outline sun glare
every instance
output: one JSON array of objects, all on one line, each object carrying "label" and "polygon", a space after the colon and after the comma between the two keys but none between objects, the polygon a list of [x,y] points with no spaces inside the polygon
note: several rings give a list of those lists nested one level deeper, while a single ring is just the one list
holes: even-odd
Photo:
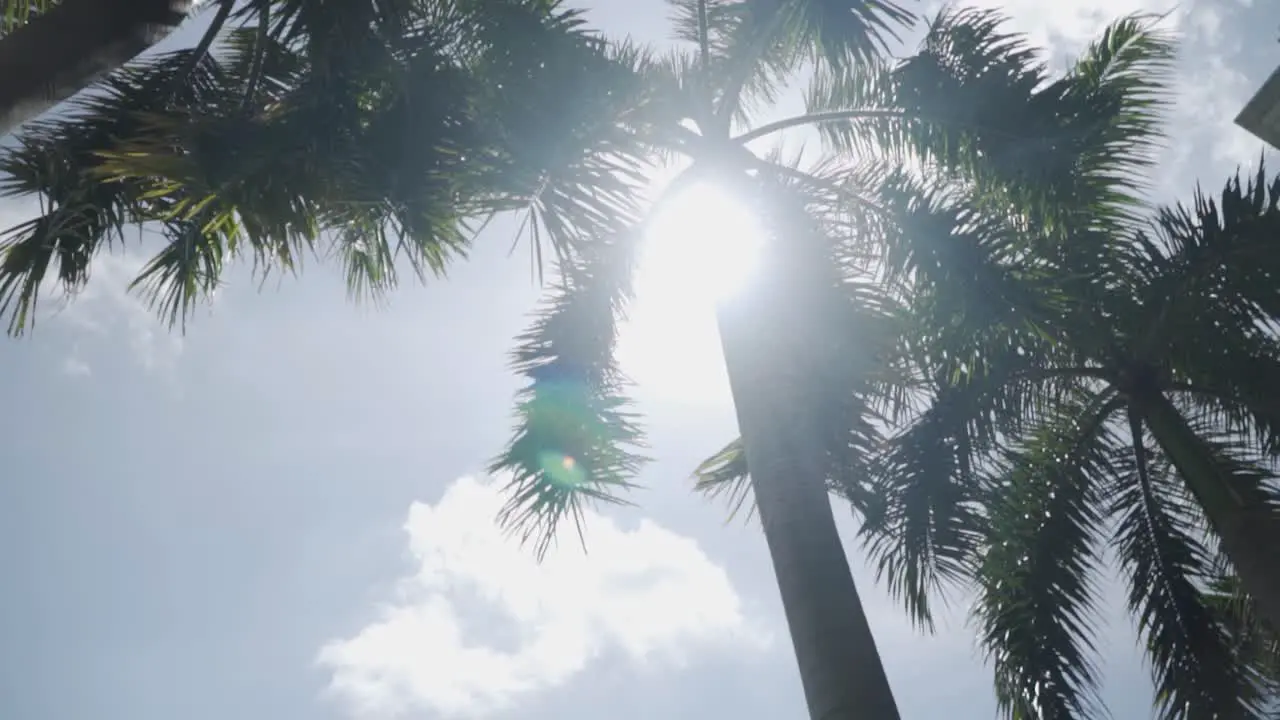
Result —
[{"label": "sun glare", "polygon": [[695,403],[719,400],[727,390],[715,321],[715,304],[746,288],[756,267],[765,236],[751,208],[720,186],[700,182],[668,198],[652,219],[644,243],[636,280],[636,301],[620,340],[619,354],[624,370],[641,385],[642,394]]},{"label": "sun glare", "polygon": [[[668,199],[652,219],[645,240],[639,279],[646,287],[636,289],[678,300],[683,305],[694,302],[711,306],[731,295],[748,280],[759,254],[762,233],[751,209],[725,190],[709,182],[690,186]],[[646,303],[654,298],[641,298]]]}]

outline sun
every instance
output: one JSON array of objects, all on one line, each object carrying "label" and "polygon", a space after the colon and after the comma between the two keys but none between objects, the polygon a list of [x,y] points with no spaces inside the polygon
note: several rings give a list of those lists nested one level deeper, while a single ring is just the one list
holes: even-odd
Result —
[{"label": "sun", "polygon": [[753,210],[723,187],[707,182],[700,182],[681,189],[661,202],[646,231],[635,284],[636,299],[620,337],[618,352],[622,369],[639,385],[640,395],[689,404],[720,402],[728,393],[715,318],[716,304],[747,288],[758,266],[765,235]]},{"label": "sun", "polygon": [[678,191],[660,205],[646,232],[636,292],[648,292],[641,302],[677,301],[682,305],[697,303],[711,308],[737,291],[748,281],[758,259],[763,236],[759,223],[751,209],[725,189],[708,182],[700,182]]}]

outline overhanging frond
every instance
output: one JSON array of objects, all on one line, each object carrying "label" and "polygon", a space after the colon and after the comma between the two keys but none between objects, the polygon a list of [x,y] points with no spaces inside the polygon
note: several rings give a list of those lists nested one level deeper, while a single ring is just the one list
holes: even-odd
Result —
[{"label": "overhanging frond", "polygon": [[562,266],[562,280],[531,329],[522,336],[514,356],[515,366],[529,381],[518,402],[516,433],[501,456],[490,466],[490,472],[512,475],[499,522],[525,542],[531,542],[540,557],[550,547],[560,521],[571,517],[581,534],[582,511],[588,502],[623,503],[622,493],[629,488],[644,459],[638,452],[644,441],[625,393],[627,382],[616,367],[613,352],[619,318],[629,295],[636,240],[634,232],[601,241],[578,264]]},{"label": "overhanging frond", "polygon": [[1132,275],[1141,279],[1129,287],[1138,315],[1140,351],[1168,362],[1177,391],[1236,431],[1254,437],[1263,451],[1273,454],[1280,449],[1280,349],[1274,330],[1280,320],[1280,294],[1277,290],[1280,271],[1276,242],[1280,235],[1280,178],[1269,180],[1261,165],[1256,175],[1244,182],[1239,175],[1230,179],[1217,199],[1198,191],[1192,207],[1176,206],[1159,211],[1147,242],[1139,244],[1128,259]]},{"label": "overhanging frond", "polygon": [[981,487],[970,456],[969,439],[963,426],[948,427],[926,411],[925,415],[892,439],[873,470],[872,494],[877,497],[877,513],[867,515],[859,532],[876,567],[878,581],[887,583],[891,596],[904,604],[912,621],[932,631],[934,600],[945,596],[946,586],[965,582],[973,575],[984,522],[979,502]]},{"label": "overhanging frond", "polygon": [[1166,461],[1144,445],[1140,419],[1133,415],[1133,451],[1121,461],[1125,469],[1111,478],[1107,491],[1108,515],[1119,518],[1114,544],[1121,568],[1129,582],[1129,607],[1136,617],[1139,631],[1145,638],[1161,718],[1176,720],[1210,717],[1265,718],[1265,700],[1259,696],[1259,679],[1235,648],[1232,638],[1214,610],[1203,588],[1212,571],[1209,552],[1195,536],[1203,534],[1204,521],[1185,489],[1178,483]]},{"label": "overhanging frond", "polygon": [[898,153],[976,182],[993,207],[1009,207],[1032,213],[1057,235],[1102,223],[1132,221],[1153,149],[1159,141],[1159,116],[1168,98],[1173,59],[1171,40],[1155,28],[1153,19],[1138,15],[1114,23],[1067,74],[1052,79],[1039,54],[1022,35],[1005,30],[1006,19],[998,12],[982,10],[945,10],[932,21],[918,53],[896,64],[868,63],[839,74],[820,75],[809,94],[809,113],[863,109],[900,110],[901,117],[869,117],[822,124],[824,138],[840,151]]},{"label": "overhanging frond", "polygon": [[1097,594],[1092,576],[1099,564],[1099,479],[1115,473],[1110,463],[1117,443],[1107,427],[1107,419],[1120,405],[1114,400],[1091,401],[1086,394],[1064,407],[1062,413],[1005,455],[992,471],[986,549],[978,570],[980,590],[976,610],[982,644],[994,666],[997,698],[1003,715],[1008,718],[1093,717],[1100,710],[1093,624]]},{"label": "overhanging frond", "polygon": [[106,245],[121,239],[125,227],[168,210],[146,194],[147,188],[134,181],[105,182],[96,171],[104,164],[100,154],[120,138],[132,137],[142,130],[144,114],[158,112],[174,102],[216,106],[221,98],[221,68],[207,57],[192,68],[189,51],[159,57],[136,67],[117,72],[96,91],[74,100],[68,117],[30,122],[18,137],[16,146],[0,154],[1,192],[8,196],[37,195],[42,202],[43,215],[31,222],[9,229],[0,245],[0,312],[9,316],[9,332],[19,334],[31,325],[43,280],[52,268],[64,290],[74,293],[87,283],[93,256]]}]

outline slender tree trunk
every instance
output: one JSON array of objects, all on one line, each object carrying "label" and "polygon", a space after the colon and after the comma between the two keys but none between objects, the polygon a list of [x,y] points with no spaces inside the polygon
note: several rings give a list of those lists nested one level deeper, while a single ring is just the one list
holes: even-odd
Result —
[{"label": "slender tree trunk", "polygon": [[18,126],[73,95],[130,60],[165,36],[185,18],[191,7],[191,0],[63,0],[60,4],[0,40],[0,136],[6,135]]},{"label": "slender tree trunk", "polygon": [[1243,487],[1221,473],[1217,464],[1203,451],[1204,445],[1178,409],[1163,394],[1153,393],[1151,397],[1139,399],[1137,403],[1154,437],[1172,461],[1206,515],[1226,554],[1234,566],[1243,589],[1253,598],[1257,611],[1274,627],[1280,627],[1280,512],[1274,506],[1268,507],[1255,488]]},{"label": "slender tree trunk", "polygon": [[758,509],[779,586],[811,720],[898,720],[899,714],[838,534],[826,488],[826,449],[807,395],[815,387],[814,342],[822,340],[804,328],[818,323],[804,305],[802,283],[788,282],[789,271],[769,262],[767,276],[757,278],[743,294],[721,306],[719,323],[726,363]]}]

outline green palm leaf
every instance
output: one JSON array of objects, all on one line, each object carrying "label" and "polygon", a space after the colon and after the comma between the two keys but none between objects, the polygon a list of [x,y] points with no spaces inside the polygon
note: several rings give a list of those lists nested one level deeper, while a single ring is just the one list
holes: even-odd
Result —
[{"label": "green palm leaf", "polygon": [[4,0],[0,5],[0,39],[4,36],[43,13],[56,4],[57,0]]},{"label": "green palm leaf", "polygon": [[[1006,18],[995,11],[948,9],[932,20],[919,52],[899,63],[866,62],[838,73],[820,74],[808,94],[809,115],[830,117],[820,125],[825,141],[841,151],[868,152],[882,147],[972,178],[1001,207],[1035,208],[1040,217],[1062,233],[1100,222],[1130,222],[1140,204],[1145,174],[1151,164],[1162,111],[1169,98],[1174,56],[1171,40],[1146,16],[1134,16],[1112,24],[1065,75],[1052,79],[1038,53],[1023,36],[1005,30]],[[895,115],[860,115],[838,111],[895,110]]]},{"label": "green palm leaf", "polygon": [[1116,400],[1090,401],[1084,396],[999,461],[992,476],[986,549],[978,569],[979,595],[976,610],[982,644],[995,668],[997,699],[1005,718],[1092,717],[1100,710],[1093,627],[1097,594],[1091,575],[1100,565],[1098,532],[1100,525],[1098,478],[1114,474],[1112,459],[1117,443],[1106,423],[1119,404]]},{"label": "green palm leaf", "polygon": [[1159,212],[1150,238],[1129,261],[1141,279],[1136,301],[1141,306],[1141,338],[1149,354],[1168,359],[1185,397],[1225,426],[1256,439],[1261,449],[1273,455],[1280,447],[1280,344],[1272,331],[1280,317],[1280,301],[1273,278],[1280,276],[1275,249],[1280,223],[1280,178],[1269,181],[1262,166],[1247,183],[1238,176],[1228,181],[1217,201],[1198,192],[1192,207],[1175,206]]},{"label": "green palm leaf", "polygon": [[492,462],[490,472],[511,474],[507,501],[499,522],[526,542],[531,542],[540,556],[550,547],[561,519],[572,518],[581,534],[582,512],[586,502],[622,503],[621,493],[628,489],[645,458],[637,453],[644,440],[625,393],[627,381],[616,367],[613,353],[618,323],[630,294],[630,281],[638,232],[620,230],[611,241],[600,243],[576,264],[563,266],[563,280],[520,343],[515,354],[515,368],[530,380],[519,401],[516,432],[503,454]]},{"label": "green palm leaf", "polygon": [[1143,447],[1140,419],[1133,415],[1134,459],[1107,492],[1110,515],[1120,517],[1115,536],[1117,557],[1130,582],[1129,604],[1147,641],[1146,647],[1152,667],[1161,717],[1173,719],[1209,717],[1266,718],[1265,698],[1260,696],[1260,678],[1251,670],[1203,590],[1203,584],[1211,572],[1211,556],[1195,536],[1203,534],[1204,520],[1185,490],[1172,476],[1168,465]]},{"label": "green palm leaf", "polygon": [[192,67],[189,51],[160,57],[144,65],[115,74],[96,92],[73,101],[72,120],[43,120],[29,124],[14,149],[0,156],[0,170],[4,175],[0,190],[6,196],[38,194],[44,199],[42,216],[9,229],[0,244],[0,313],[9,315],[11,332],[20,333],[32,324],[42,282],[52,268],[64,290],[74,293],[87,282],[93,257],[106,246],[123,239],[124,228],[152,212],[168,210],[136,182],[103,182],[92,174],[103,163],[98,153],[120,137],[129,137],[143,130],[142,114],[157,111],[170,101],[217,104],[221,69],[208,57]]},{"label": "green palm leaf", "polygon": [[[648,86],[634,74],[637,52],[613,52],[581,25],[580,13],[533,1],[491,6],[467,2],[433,3],[419,8],[401,3],[271,4],[272,31],[264,36],[258,28],[231,29],[213,59],[190,51],[143,64],[109,80],[103,91],[84,98],[75,121],[52,121],[31,125],[18,149],[0,160],[13,177],[5,189],[14,194],[42,194],[62,219],[15,229],[5,247],[27,244],[34,250],[8,252],[0,278],[0,306],[11,313],[13,331],[24,329],[49,262],[60,262],[68,289],[81,285],[94,250],[130,224],[155,223],[170,241],[135,284],[171,322],[180,322],[220,279],[211,275],[241,256],[252,258],[259,272],[294,271],[303,258],[319,251],[342,262],[353,294],[375,297],[395,286],[405,266],[420,278],[443,272],[450,261],[464,255],[478,222],[495,213],[526,209],[532,214],[533,254],[540,267],[544,252],[563,259],[626,212],[645,167],[644,152],[658,142],[636,113],[648,100]],[[85,251],[72,251],[67,227]],[[49,176],[51,168],[64,168],[65,180]]]}]

